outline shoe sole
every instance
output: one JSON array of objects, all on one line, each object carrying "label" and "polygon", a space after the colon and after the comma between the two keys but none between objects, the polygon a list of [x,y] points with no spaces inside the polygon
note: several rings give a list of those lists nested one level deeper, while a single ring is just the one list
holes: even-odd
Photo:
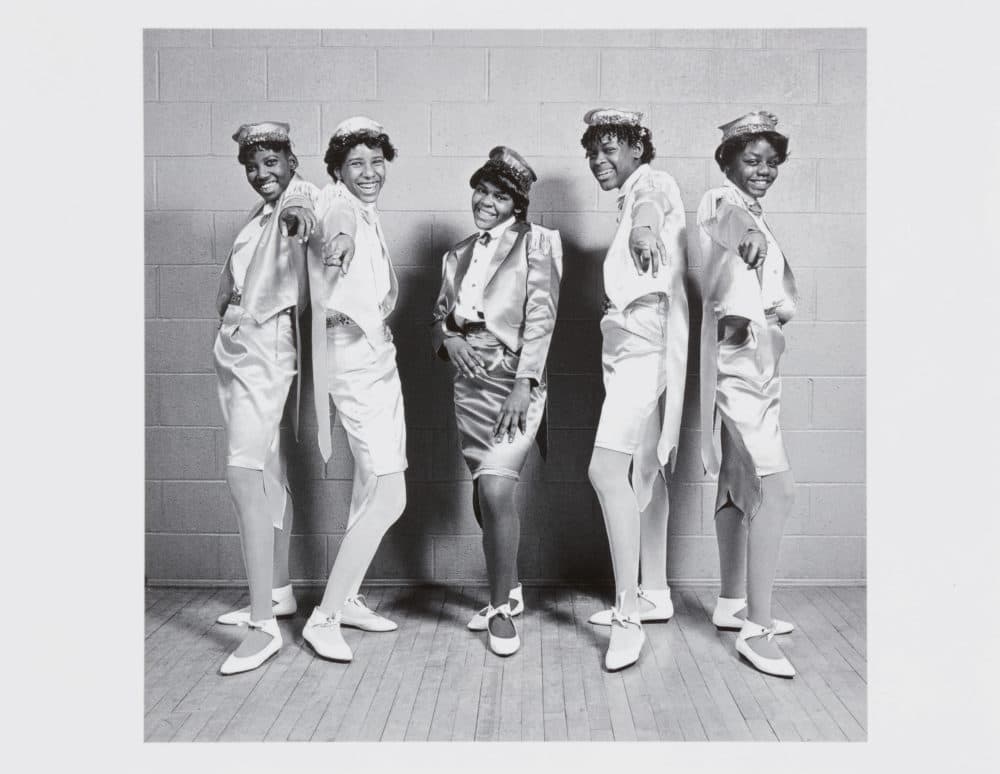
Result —
[{"label": "shoe sole", "polygon": [[353,658],[345,659],[340,659],[325,655],[319,652],[313,644],[303,637],[303,642],[306,643],[316,656],[323,659],[337,663],[342,663],[346,664],[352,662]]},{"label": "shoe sole", "polygon": [[[242,625],[246,625],[246,622],[240,621],[222,621],[217,618],[215,623],[221,625],[232,625],[237,626]],[[296,613],[292,612],[293,613],[288,613],[274,614],[274,617],[278,619],[286,619],[295,617]]]},{"label": "shoe sole", "polygon": [[371,628],[358,624],[348,623],[342,620],[341,621],[341,626],[347,627],[373,633],[389,633],[398,630],[398,625],[390,629],[381,629]]},{"label": "shoe sole", "polygon": [[785,675],[773,673],[760,668],[756,665],[747,657],[742,653],[737,652],[740,659],[745,662],[757,671],[768,676],[784,679],[793,679],[796,675]]},{"label": "shoe sole", "polygon": [[[720,631],[724,631],[737,632],[741,631],[742,626],[725,626],[715,625],[716,629]],[[794,629],[789,631],[775,632],[775,636],[785,636],[790,634],[794,632]]]},{"label": "shoe sole", "polygon": [[[641,624],[652,623],[666,623],[672,620],[673,616],[663,618],[640,618]],[[607,627],[611,625],[610,623],[596,622],[588,619],[589,624],[597,626],[603,626]]]}]

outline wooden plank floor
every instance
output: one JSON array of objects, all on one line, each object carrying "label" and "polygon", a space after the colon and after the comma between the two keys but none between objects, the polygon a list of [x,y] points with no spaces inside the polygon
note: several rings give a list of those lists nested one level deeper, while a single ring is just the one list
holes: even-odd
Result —
[{"label": "wooden plank floor", "polygon": [[547,587],[526,587],[526,612],[517,621],[523,648],[507,660],[489,653],[485,634],[466,631],[465,621],[486,600],[484,587],[379,587],[369,591],[368,603],[400,623],[395,633],[371,633],[344,629],[356,657],[349,665],[319,659],[300,636],[304,622],[321,595],[320,589],[298,589],[299,614],[280,623],[285,645],[265,666],[252,672],[224,678],[217,671],[242,636],[241,628],[214,625],[217,614],[248,603],[241,589],[148,589],[145,606],[145,740],[150,741],[395,741],[428,740],[496,741],[725,740],[863,741],[867,738],[866,589],[825,587],[782,587],[775,591],[775,615],[795,623],[797,630],[780,643],[800,674],[791,681],[760,675],[734,652],[735,633],[718,632],[709,620],[715,598],[712,589],[679,587],[674,589],[675,617],[670,622],[646,625],[647,645],[637,666],[613,674],[602,669],[608,630],[585,623],[589,614],[610,602],[610,592]]}]

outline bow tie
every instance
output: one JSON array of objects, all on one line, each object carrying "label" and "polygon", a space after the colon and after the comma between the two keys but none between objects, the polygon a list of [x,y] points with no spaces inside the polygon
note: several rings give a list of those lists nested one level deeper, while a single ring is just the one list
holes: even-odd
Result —
[{"label": "bow tie", "polygon": [[762,208],[758,201],[753,201],[751,202],[747,202],[747,205],[749,212],[758,217],[762,215]]},{"label": "bow tie", "polygon": [[480,244],[485,246],[488,245],[492,238],[490,232],[483,232],[478,238],[477,240]]}]

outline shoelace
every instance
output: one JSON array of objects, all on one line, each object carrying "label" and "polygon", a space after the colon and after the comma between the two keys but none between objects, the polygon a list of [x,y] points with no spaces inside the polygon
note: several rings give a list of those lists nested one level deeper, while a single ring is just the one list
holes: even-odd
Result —
[{"label": "shoelace", "polygon": [[354,604],[363,608],[367,610],[370,610],[367,605],[364,595],[360,594],[347,598],[346,602],[348,604]]},{"label": "shoelace", "polygon": [[318,628],[327,628],[336,625],[340,626],[342,613],[338,611],[334,616],[325,618],[323,621],[312,625]]},{"label": "shoelace", "polygon": [[613,624],[617,623],[625,629],[626,624],[630,624],[634,626],[640,626],[639,621],[635,618],[628,617],[623,615],[618,607],[611,607],[611,623]]}]

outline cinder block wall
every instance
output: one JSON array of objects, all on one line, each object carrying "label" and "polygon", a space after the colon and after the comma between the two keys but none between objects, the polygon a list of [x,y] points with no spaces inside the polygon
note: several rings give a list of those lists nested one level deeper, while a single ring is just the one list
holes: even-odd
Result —
[{"label": "cinder block wall", "polygon": [[[603,523],[585,474],[600,406],[600,263],[615,226],[616,195],[598,190],[578,145],[584,110],[603,105],[638,107],[648,115],[658,155],[654,163],[677,178],[688,211],[693,330],[698,330],[699,259],[692,215],[703,192],[723,179],[711,159],[722,123],[750,109],[770,108],[791,137],[792,156],[765,202],[773,226],[796,272],[803,298],[798,318],[787,328],[783,424],[797,482],[796,506],[783,543],[780,578],[851,581],[865,578],[865,35],[863,30],[455,31],[316,30],[146,30],[144,43],[146,382],[146,571],[149,581],[236,581],[244,577],[236,521],[223,477],[225,441],[212,364],[217,276],[242,218],[255,199],[234,156],[233,130],[242,122],[268,119],[289,121],[305,177],[322,186],[327,180],[321,157],[334,126],[347,115],[365,113],[383,122],[399,150],[382,197],[383,221],[403,290],[393,319],[409,429],[409,506],[380,549],[369,576],[375,580],[475,581],[486,577],[478,528],[471,513],[469,476],[458,451],[447,368],[430,356],[427,327],[443,250],[471,231],[469,176],[494,144],[510,144],[528,157],[540,176],[532,195],[531,218],[562,231],[566,274],[550,362],[550,460],[530,459],[520,489],[524,525],[519,567],[524,580],[599,581],[611,577]],[[301,442],[291,453],[296,505],[291,571],[295,579],[326,579],[345,526],[352,465],[342,427],[334,430],[334,457],[324,470],[315,443],[315,423],[307,409]],[[697,337],[693,336],[679,465],[671,483],[669,575],[675,581],[717,578],[711,485],[703,475],[698,455]]]}]

